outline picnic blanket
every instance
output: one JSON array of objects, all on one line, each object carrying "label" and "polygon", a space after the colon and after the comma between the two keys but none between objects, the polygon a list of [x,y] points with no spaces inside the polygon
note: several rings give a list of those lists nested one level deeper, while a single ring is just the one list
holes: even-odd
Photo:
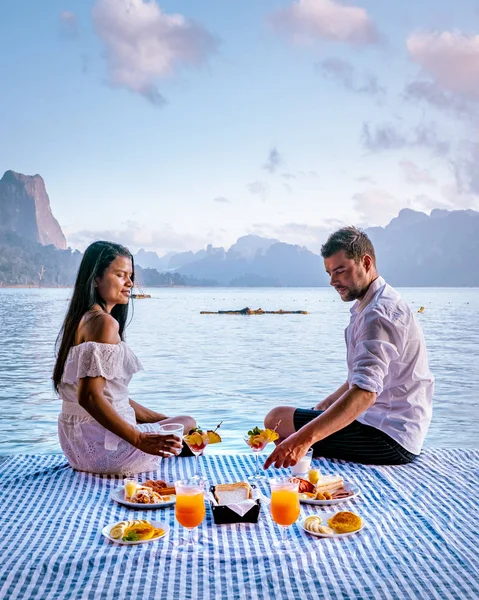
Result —
[{"label": "picnic blanket", "polygon": [[[0,598],[17,599],[129,598],[188,599],[232,598],[277,599],[409,598],[462,599],[479,598],[478,523],[479,450],[427,450],[411,465],[392,467],[366,466],[322,459],[313,461],[323,474],[338,473],[361,489],[360,496],[333,508],[302,505],[301,518],[329,510],[351,510],[362,516],[366,527],[355,535],[340,539],[315,538],[304,532],[297,523],[290,527],[290,535],[299,550],[285,555],[271,545],[279,536],[279,527],[272,521],[267,505],[263,504],[258,524],[215,525],[209,508],[198,533],[205,550],[200,554],[180,553],[173,543],[183,529],[175,520],[173,507],[154,510],[132,510],[111,500],[109,491],[121,484],[120,478],[76,472],[69,467],[62,455],[32,456],[12,456],[0,464]],[[101,536],[101,528],[107,524],[130,518],[146,518],[165,521],[172,527],[169,536],[153,542],[132,546],[120,546]],[[243,480],[254,471],[253,455],[201,456],[201,473],[210,484]],[[172,481],[192,475],[194,458],[175,458],[163,461],[160,471],[143,474],[139,479],[160,478]],[[261,490],[268,495],[267,481]]]}]

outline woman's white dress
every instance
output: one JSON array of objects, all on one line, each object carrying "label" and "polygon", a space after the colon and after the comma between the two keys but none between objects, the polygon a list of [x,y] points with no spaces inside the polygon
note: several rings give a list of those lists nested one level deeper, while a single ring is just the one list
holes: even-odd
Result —
[{"label": "woman's white dress", "polygon": [[95,473],[118,474],[131,474],[158,469],[161,458],[143,452],[103,427],[84,409],[78,404],[78,383],[80,378],[101,376],[105,378],[104,395],[121,417],[143,431],[157,432],[160,424],[145,424],[137,425],[134,411],[129,402],[128,385],[133,375],[142,369],[141,363],[125,342],[110,344],[94,342],[85,342],[71,348],[64,366],[64,372],[59,387],[59,395],[63,402],[58,424],[59,438],[62,449],[71,466],[75,469]]}]

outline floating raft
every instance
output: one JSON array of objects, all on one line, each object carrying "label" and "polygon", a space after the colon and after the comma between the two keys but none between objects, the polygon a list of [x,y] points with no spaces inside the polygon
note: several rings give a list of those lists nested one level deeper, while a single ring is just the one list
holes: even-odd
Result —
[{"label": "floating raft", "polygon": [[243,315],[252,315],[275,314],[308,314],[307,311],[285,311],[281,309],[277,311],[265,311],[260,308],[255,310],[248,307],[239,310],[217,311],[201,311],[200,314],[220,314]]}]

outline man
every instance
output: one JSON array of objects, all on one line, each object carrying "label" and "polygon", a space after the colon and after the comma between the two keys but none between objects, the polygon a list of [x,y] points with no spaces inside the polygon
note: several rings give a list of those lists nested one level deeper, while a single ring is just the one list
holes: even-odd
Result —
[{"label": "man", "polygon": [[265,427],[273,428],[279,421],[277,431],[280,436],[275,449],[263,465],[265,469],[274,464],[277,468],[295,465],[313,445],[315,455],[370,464],[407,464],[419,455],[431,420],[434,380],[429,370],[423,334],[410,309],[397,292],[378,275],[373,245],[365,233],[353,227],[345,227],[332,234],[321,249],[326,271],[330,277],[330,283],[345,302],[356,301],[351,310],[350,322],[346,334],[348,376],[345,383],[311,410],[299,409],[283,406],[272,409],[265,418]]}]

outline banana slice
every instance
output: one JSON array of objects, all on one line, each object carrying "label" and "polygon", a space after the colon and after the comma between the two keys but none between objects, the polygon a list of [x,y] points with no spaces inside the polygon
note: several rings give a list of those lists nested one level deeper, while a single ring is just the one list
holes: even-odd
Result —
[{"label": "banana slice", "polygon": [[120,539],[124,534],[126,530],[130,525],[131,521],[123,521],[116,524],[111,528],[109,533],[110,535],[113,539]]},{"label": "banana slice", "polygon": [[320,526],[322,522],[322,518],[316,515],[314,515],[306,518],[304,524],[305,529],[309,530],[310,531],[316,531],[316,527]]}]

